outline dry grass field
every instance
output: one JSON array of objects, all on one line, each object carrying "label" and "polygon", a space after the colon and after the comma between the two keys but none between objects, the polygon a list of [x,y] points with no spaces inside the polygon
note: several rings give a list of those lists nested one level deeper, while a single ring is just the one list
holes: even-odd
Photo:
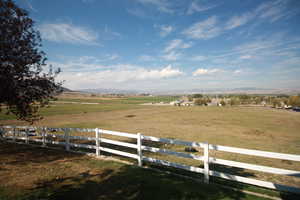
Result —
[{"label": "dry grass field", "polygon": [[0,141],[0,200],[35,200],[48,199],[55,200],[68,199],[77,200],[101,199],[105,200],[124,199],[192,199],[219,200],[240,199],[253,200],[266,199],[226,189],[214,184],[209,185],[188,180],[176,177],[162,173],[156,172],[126,164],[107,160],[99,160],[94,158],[72,153],[67,153],[61,150],[54,150],[42,148],[31,147],[27,145],[13,144],[4,143]]},{"label": "dry grass field", "polygon": [[[94,102],[99,103],[94,105],[53,103],[52,107],[43,109],[41,112],[44,116],[43,120],[34,125],[38,126],[61,127],[97,127],[103,129],[133,133],[141,133],[145,135],[167,138],[174,138],[189,141],[207,142],[214,144],[284,153],[300,154],[300,113],[261,107],[197,107],[151,106],[144,106],[140,104],[153,101],[155,97],[143,97],[107,99],[103,98],[69,98],[64,97],[58,101],[85,102]],[[288,169],[300,170],[300,164],[295,162],[247,156],[236,154],[214,152],[210,155],[226,159]],[[248,170],[244,170],[214,166],[217,170],[228,172],[234,172],[238,175],[257,178],[300,187],[300,183],[299,178],[272,175]],[[179,162],[198,166],[203,164],[186,159],[179,159],[175,157],[163,155],[157,157],[172,161]],[[0,124],[25,124],[15,120],[8,116],[0,115]],[[184,146],[169,145],[164,147],[178,151],[184,151]],[[163,98],[156,100],[156,103],[167,99]]]}]

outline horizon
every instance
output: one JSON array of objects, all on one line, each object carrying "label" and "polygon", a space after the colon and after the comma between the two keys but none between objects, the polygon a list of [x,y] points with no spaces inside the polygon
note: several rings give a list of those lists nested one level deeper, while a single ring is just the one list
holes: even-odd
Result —
[{"label": "horizon", "polygon": [[300,8],[300,2],[295,0],[280,0],[272,1],[268,0],[230,1],[219,0],[215,1],[197,0],[180,1],[160,0],[127,0],[115,2],[107,0],[80,0],[76,1],[56,0],[50,1],[25,0],[15,2],[29,12],[29,16],[36,22],[35,28],[40,31],[43,45],[42,50],[46,52],[48,59],[47,64],[56,68],[60,67],[62,71],[56,80],[65,80],[64,87],[74,90],[106,88],[115,88],[121,90],[150,90],[158,92],[168,90],[180,90],[234,88],[274,88],[298,90],[300,85]]},{"label": "horizon", "polygon": [[110,94],[117,94],[130,95],[128,94],[137,95],[143,94],[156,95],[184,95],[197,94],[214,95],[218,94],[223,95],[237,95],[241,94],[252,95],[300,95],[300,89],[282,89],[266,88],[244,87],[241,88],[197,88],[177,90],[176,89],[162,90],[130,90],[114,88],[95,88],[89,89],[69,90],[66,88],[67,90],[63,92],[67,93],[72,92],[78,93],[97,94],[101,95]]}]

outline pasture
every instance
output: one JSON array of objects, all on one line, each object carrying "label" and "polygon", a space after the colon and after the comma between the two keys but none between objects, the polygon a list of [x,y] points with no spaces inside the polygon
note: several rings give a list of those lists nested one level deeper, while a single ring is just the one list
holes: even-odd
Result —
[{"label": "pasture", "polygon": [[[57,102],[53,102],[50,108],[42,108],[41,113],[45,118],[41,121],[37,122],[35,126],[62,127],[76,127],[83,128],[88,127],[92,128],[97,127],[103,129],[133,133],[137,133],[164,138],[170,138],[191,141],[207,142],[215,144],[283,153],[300,154],[300,113],[278,110],[269,108],[237,107],[200,107],[146,106],[140,104],[152,102],[171,101],[177,97],[136,97],[122,98],[60,97]],[[299,163],[280,160],[269,159],[225,153],[216,153],[216,155],[226,159],[295,170],[300,170]],[[229,172],[233,170],[241,176],[255,177],[264,180],[277,182],[294,186],[300,187],[300,183],[297,178],[272,175],[245,170],[229,169],[222,168],[221,170]],[[17,124],[19,125],[27,123],[15,121],[12,116],[0,115],[0,124]],[[185,159],[180,159],[164,155],[164,159],[176,162],[181,162],[193,165],[202,165],[194,161],[189,161]],[[167,148],[179,151],[184,151],[184,149],[175,145],[169,145]],[[91,103],[98,103],[96,104],[79,104],[84,102]],[[221,166],[214,166],[217,168]]]},{"label": "pasture", "polygon": [[[133,97],[131,98],[101,99],[95,98],[84,99],[78,98],[59,98],[57,103],[53,102],[49,108],[42,108],[40,112],[44,119],[36,123],[37,126],[62,127],[88,127],[92,128],[97,127],[105,129],[135,133],[140,132],[146,135],[151,135],[159,137],[165,137],[193,141],[206,141],[210,143],[278,152],[300,154],[300,136],[299,132],[300,128],[300,113],[286,111],[267,108],[239,107],[203,107],[199,106],[191,107],[157,106],[145,106],[140,104],[151,102],[170,101],[170,97]],[[14,120],[13,116],[1,113],[0,118],[0,124],[11,124],[24,125],[27,123]],[[62,101],[79,102],[92,102],[96,104],[58,103]]]}]

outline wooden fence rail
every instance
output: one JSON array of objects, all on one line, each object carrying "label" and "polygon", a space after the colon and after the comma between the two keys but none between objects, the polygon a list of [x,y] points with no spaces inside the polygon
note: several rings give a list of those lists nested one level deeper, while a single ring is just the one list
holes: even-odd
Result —
[{"label": "wooden fence rail", "polygon": [[[216,171],[208,169],[210,164],[217,164],[269,173],[296,177],[300,177],[300,171],[277,168],[240,162],[221,159],[209,156],[209,152],[210,150],[249,155],[269,158],[287,160],[300,162],[300,155],[286,154],[255,150],[217,145],[209,144],[205,142],[193,142],[149,136],[146,136],[139,133],[136,134],[112,131],[95,128],[96,129],[83,128],[55,128],[41,127],[19,126],[2,126],[0,129],[0,138],[14,142],[22,139],[27,145],[32,141],[41,143],[44,148],[48,144],[63,145],[67,151],[70,151],[72,147],[82,148],[95,150],[95,153],[98,157],[103,152],[114,154],[131,158],[137,160],[139,166],[143,166],[143,162],[150,162],[165,166],[177,168],[197,173],[200,173],[204,175],[204,182],[209,183],[209,177],[213,176],[225,179],[244,183],[277,190],[291,192],[300,194],[300,188],[254,179]],[[181,164],[159,159],[147,157],[143,155],[143,151],[158,153],[197,160],[203,162],[204,166],[203,168]],[[203,156],[201,156],[190,153],[177,152],[162,148],[152,147],[143,145],[143,141],[147,141],[201,148],[203,149]],[[129,138],[136,140],[136,143],[132,143],[103,138],[104,134],[108,135],[119,136]],[[136,154],[110,148],[106,147],[103,143],[115,145],[136,150]],[[72,136],[70,132],[95,133],[95,137],[81,136]],[[95,142],[94,145],[88,144],[81,144],[73,143],[73,140],[82,140]]]}]

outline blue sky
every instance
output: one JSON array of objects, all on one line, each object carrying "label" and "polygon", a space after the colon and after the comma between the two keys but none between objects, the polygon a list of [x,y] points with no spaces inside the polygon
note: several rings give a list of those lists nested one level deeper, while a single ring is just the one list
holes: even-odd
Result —
[{"label": "blue sky", "polygon": [[72,89],[105,88],[145,90],[161,90],[215,88],[230,88],[249,87],[272,88],[287,88],[300,89],[300,0],[222,0],[218,1],[208,0],[61,0],[42,1],[38,0],[18,0],[17,4],[29,11],[31,16],[36,22],[36,27],[41,33],[43,45],[42,49],[46,52],[48,59],[47,63],[55,68],[60,67],[62,72],[57,78],[65,81],[64,86]]}]

